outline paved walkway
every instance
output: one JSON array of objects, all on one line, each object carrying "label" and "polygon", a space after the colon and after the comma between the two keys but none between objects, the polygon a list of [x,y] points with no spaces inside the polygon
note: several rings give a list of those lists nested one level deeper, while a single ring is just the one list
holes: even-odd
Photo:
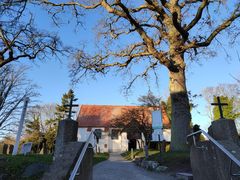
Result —
[{"label": "paved walkway", "polygon": [[133,163],[131,161],[127,161],[122,158],[120,154],[116,153],[112,153],[111,152],[110,157],[107,161],[102,162],[98,164],[93,167],[93,180],[175,180],[175,178],[171,176],[163,174],[148,171],[142,168],[138,167]]}]

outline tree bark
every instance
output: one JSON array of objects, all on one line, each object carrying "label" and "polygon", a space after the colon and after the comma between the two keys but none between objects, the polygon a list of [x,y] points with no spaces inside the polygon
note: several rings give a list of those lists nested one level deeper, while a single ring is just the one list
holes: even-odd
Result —
[{"label": "tree bark", "polygon": [[172,105],[171,129],[171,151],[188,151],[189,149],[188,145],[186,143],[186,136],[189,134],[190,130],[190,124],[191,118],[189,100],[186,86],[185,69],[184,61],[183,56],[179,56],[172,60],[178,64],[178,71],[169,71],[170,83],[169,81],[170,89],[170,93]]}]

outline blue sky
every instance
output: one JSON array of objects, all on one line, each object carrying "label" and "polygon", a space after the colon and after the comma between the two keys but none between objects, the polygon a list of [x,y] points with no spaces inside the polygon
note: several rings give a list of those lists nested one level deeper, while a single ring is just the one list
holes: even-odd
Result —
[{"label": "blue sky", "polygon": [[[81,82],[74,88],[79,104],[109,104],[116,105],[134,105],[138,104],[137,99],[140,95],[146,94],[148,90],[147,84],[143,81],[139,81],[135,83],[131,94],[127,97],[124,96],[121,90],[123,85],[127,83],[122,77],[110,74],[105,77],[100,77],[96,80],[89,80]],[[200,94],[205,87],[216,86],[220,83],[233,83],[236,81],[229,75],[240,76],[240,62],[237,56],[236,50],[240,48],[238,44],[233,48],[225,47],[228,52],[231,56],[233,60],[226,60],[226,55],[220,50],[215,58],[201,58],[202,66],[196,63],[192,63],[189,65],[186,73],[188,90],[191,90],[193,94],[195,93]],[[59,103],[63,94],[71,88],[69,75],[67,66],[69,59],[63,58],[61,63],[54,58],[45,62],[27,63],[31,68],[28,72],[28,76],[40,87],[39,91],[41,95],[38,99],[40,103]],[[46,28],[58,32],[64,44],[78,47],[83,42],[89,44],[89,48],[93,48],[94,35],[92,31],[97,26],[93,26],[97,15],[87,14],[85,23],[83,27],[79,27],[77,33],[74,29],[74,23],[65,24],[60,28],[56,28],[51,21],[45,11],[37,10],[35,16],[38,26],[42,29]],[[155,95],[160,96],[164,99],[168,98],[168,74],[166,69],[162,67],[159,72],[159,88],[155,85],[154,80],[151,81],[150,86]],[[211,121],[207,118],[205,109],[206,103],[201,97],[195,103],[199,104],[198,108],[192,112],[193,122],[200,124],[205,130]],[[197,113],[198,110],[201,114]]]}]

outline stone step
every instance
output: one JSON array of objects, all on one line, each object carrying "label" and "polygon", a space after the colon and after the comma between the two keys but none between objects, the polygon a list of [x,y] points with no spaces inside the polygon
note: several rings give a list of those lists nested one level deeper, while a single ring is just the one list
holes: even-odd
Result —
[{"label": "stone step", "polygon": [[176,178],[179,180],[193,180],[193,174],[192,173],[178,172],[180,173],[176,173]]}]

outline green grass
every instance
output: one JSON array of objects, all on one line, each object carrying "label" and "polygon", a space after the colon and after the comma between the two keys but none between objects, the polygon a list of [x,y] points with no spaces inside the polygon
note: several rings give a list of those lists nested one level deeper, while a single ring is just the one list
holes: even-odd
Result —
[{"label": "green grass", "polygon": [[[133,156],[136,157],[136,156],[141,157],[145,157],[145,154],[143,150],[134,150],[133,152]],[[129,160],[131,160],[131,151],[126,151],[128,152],[125,152],[121,154],[124,158],[124,159]],[[151,156],[159,153],[159,151],[157,150],[151,150],[150,148],[149,152],[149,156]]]},{"label": "green grass", "polygon": [[[27,156],[22,155],[18,155],[14,156],[10,155],[0,155],[0,172],[11,175],[12,176],[8,179],[22,179],[24,178],[20,178],[25,168],[26,167],[32,163],[41,162],[49,164],[52,162],[52,155],[25,155]],[[30,179],[34,179],[36,178],[32,178]]]},{"label": "green grass", "polygon": [[109,153],[95,153],[94,156],[93,163],[94,165],[106,160],[109,158]]},{"label": "green grass", "polygon": [[[149,158],[146,160],[151,160],[159,162],[161,165],[166,166],[167,166],[169,171],[173,171],[184,170],[188,171],[191,169],[190,164],[190,153],[188,152],[164,152],[160,154],[158,150],[155,150],[149,149]],[[145,156],[144,151],[142,150],[135,150],[133,153],[136,158],[136,156],[144,158]],[[127,160],[131,160],[131,152],[129,151],[126,152],[121,155]]]},{"label": "green grass", "polygon": [[[9,175],[8,179],[25,179],[23,180],[30,179],[40,179],[40,178],[42,174],[40,174],[34,177],[28,178],[22,178],[21,176],[27,166],[33,163],[40,162],[50,164],[52,161],[52,155],[29,155],[23,156],[25,155],[18,155],[14,156],[10,155],[1,155],[0,153],[0,172],[4,174],[8,174]],[[107,153],[99,153],[94,155],[94,159],[93,161],[94,165],[101,162],[106,160],[109,158],[109,154]]]}]

